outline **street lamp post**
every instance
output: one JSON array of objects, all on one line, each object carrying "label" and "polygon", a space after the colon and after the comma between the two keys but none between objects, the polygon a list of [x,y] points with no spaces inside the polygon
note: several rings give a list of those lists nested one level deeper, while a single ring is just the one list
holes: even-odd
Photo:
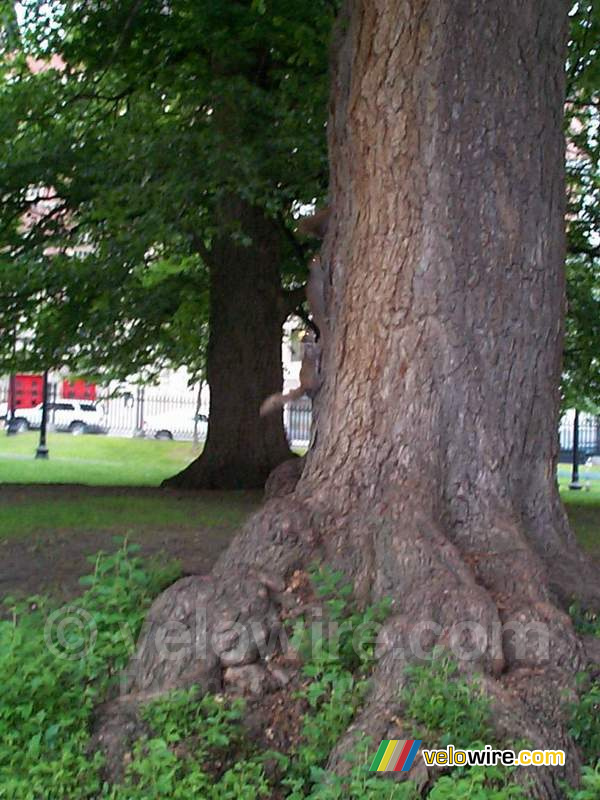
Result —
[{"label": "street lamp post", "polygon": [[38,446],[35,455],[36,459],[49,459],[49,453],[46,441],[47,428],[48,408],[48,370],[45,370],[43,374],[42,399],[42,415],[40,429],[40,437]]},{"label": "street lamp post", "polygon": [[575,413],[573,427],[573,449],[572,472],[572,477],[571,482],[569,485],[569,489],[574,490],[579,490],[583,488],[579,481],[579,410],[576,408]]},{"label": "street lamp post", "polygon": [[16,432],[12,423],[15,416],[16,394],[16,377],[14,372],[10,374],[9,383],[7,409],[6,424],[6,431],[7,435],[12,435]]},{"label": "street lamp post", "polygon": [[11,424],[13,421],[15,416],[16,398],[16,355],[17,351],[16,347],[17,339],[16,327],[13,332],[13,363],[12,367],[13,371],[10,373],[7,412],[7,435],[11,435],[16,432]]}]

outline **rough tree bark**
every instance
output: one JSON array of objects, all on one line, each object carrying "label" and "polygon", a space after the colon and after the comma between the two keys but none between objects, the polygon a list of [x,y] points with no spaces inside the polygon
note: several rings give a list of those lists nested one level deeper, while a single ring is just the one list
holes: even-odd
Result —
[{"label": "rough tree bark", "polygon": [[[263,212],[236,198],[228,197],[222,208],[222,219],[225,233],[215,241],[211,250],[202,252],[210,271],[210,330],[207,357],[207,378],[210,388],[210,409],[207,438],[202,454],[179,474],[165,481],[164,485],[193,489],[247,489],[262,488],[270,472],[278,465],[292,456],[287,443],[281,413],[261,418],[258,412],[261,402],[269,395],[280,390],[282,383],[281,345],[282,325],[291,310],[282,293],[280,272],[281,256],[281,232],[278,225],[265,217]],[[238,224],[243,232],[252,238],[252,246],[245,246],[233,238],[228,223]]]},{"label": "rough tree bark", "polygon": [[[332,111],[329,129],[334,217],[324,249],[331,273],[330,312],[332,332],[324,358],[325,382],[320,394],[318,437],[294,494],[270,500],[246,526],[209,577],[181,580],[162,595],[151,610],[131,673],[131,697],[188,683],[221,688],[228,660],[221,654],[233,623],[259,622],[264,636],[277,628],[280,591],[290,573],[318,556],[345,570],[363,601],[391,596],[394,609],[379,638],[379,660],[367,705],[330,758],[332,768],[343,769],[341,756],[361,730],[376,738],[406,738],[398,695],[407,661],[416,657],[416,638],[425,625],[429,644],[462,646],[461,669],[480,671],[494,708],[497,733],[567,752],[566,769],[531,770],[531,798],[561,798],[560,778],[575,779],[580,757],[567,729],[561,692],[575,689],[575,674],[592,658],[564,610],[571,597],[597,605],[600,593],[597,575],[577,547],[560,502],[555,477],[564,294],[563,71],[567,7],[562,0],[437,0],[348,0],[339,30],[332,87]],[[155,644],[160,626],[171,620],[184,624],[193,637],[173,662]],[[523,629],[537,624],[548,647],[536,646]],[[265,667],[256,646],[245,658]],[[202,651],[206,631],[214,646]],[[201,632],[194,620],[199,608],[203,624]]]}]

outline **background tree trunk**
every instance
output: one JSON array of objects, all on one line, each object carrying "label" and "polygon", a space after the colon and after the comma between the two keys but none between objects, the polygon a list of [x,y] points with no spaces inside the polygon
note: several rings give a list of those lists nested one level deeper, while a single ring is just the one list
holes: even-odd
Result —
[{"label": "background tree trunk", "polygon": [[556,486],[558,395],[564,304],[563,66],[567,8],[561,0],[482,1],[348,0],[339,26],[330,127],[333,219],[323,253],[332,277],[329,303],[332,333],[324,356],[325,383],[318,399],[318,436],[294,495],[267,502],[218,562],[210,579],[184,579],[157,600],[141,640],[131,684],[133,693],[193,682],[219,687],[226,661],[212,651],[199,659],[194,645],[173,666],[153,646],[157,626],[172,618],[192,624],[190,609],[202,607],[210,634],[226,630],[228,618],[243,622],[259,619],[267,632],[276,628],[279,583],[315,558],[324,558],[350,576],[362,601],[391,597],[394,609],[379,638],[379,659],[369,702],[330,758],[332,768],[345,769],[341,756],[362,732],[380,738],[408,738],[398,700],[407,662],[421,657],[421,640],[458,650],[461,671],[478,670],[493,704],[496,733],[507,741],[526,738],[535,747],[566,750],[566,769],[519,771],[518,779],[530,778],[530,797],[562,798],[561,778],[575,779],[580,761],[563,713],[564,691],[575,693],[575,676],[590,658],[563,608],[572,597],[598,604],[598,576],[580,552],[566,522]]},{"label": "background tree trunk", "polygon": [[[282,414],[259,417],[259,406],[267,396],[280,390],[283,382],[281,354],[282,325],[287,315],[282,299],[280,268],[281,232],[277,224],[265,218],[262,212],[231,196],[223,206],[223,234],[216,239],[211,250],[204,254],[210,270],[210,328],[207,358],[207,378],[210,388],[210,410],[207,439],[202,454],[178,475],[165,481],[165,485],[194,489],[245,489],[262,488],[270,472],[280,463],[291,457],[283,426]],[[232,225],[239,225],[240,235],[251,237],[252,243],[246,246],[232,236]]]}]

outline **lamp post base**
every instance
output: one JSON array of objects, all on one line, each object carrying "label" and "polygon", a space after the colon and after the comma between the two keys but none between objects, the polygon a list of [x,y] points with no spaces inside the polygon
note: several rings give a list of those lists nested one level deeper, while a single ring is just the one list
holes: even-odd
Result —
[{"label": "lamp post base", "polygon": [[40,445],[36,450],[35,457],[37,459],[49,459],[49,452],[48,448],[44,445]]}]

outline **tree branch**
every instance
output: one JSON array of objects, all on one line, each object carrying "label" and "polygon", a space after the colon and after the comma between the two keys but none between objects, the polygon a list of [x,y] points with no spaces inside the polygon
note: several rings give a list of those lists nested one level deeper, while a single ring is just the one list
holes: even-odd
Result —
[{"label": "tree branch", "polygon": [[291,231],[286,223],[284,216],[280,211],[277,215],[277,219],[281,226],[286,237],[292,246],[298,258],[304,263],[307,261],[308,255],[304,246],[299,242]]},{"label": "tree branch", "polygon": [[133,82],[120,92],[114,95],[105,95],[92,91],[81,91],[65,101],[65,106],[71,105],[81,100],[98,101],[110,103],[116,103],[127,96],[133,93],[137,85]]},{"label": "tree branch", "polygon": [[592,258],[596,258],[600,257],[600,247],[593,247],[584,245],[574,244],[570,244],[567,249],[568,255],[586,255]]},{"label": "tree branch", "polygon": [[298,307],[301,307],[306,297],[305,290],[305,286],[301,286],[291,290],[282,290],[281,296],[282,308],[286,317],[290,314],[297,312]]},{"label": "tree branch", "polygon": [[291,290],[283,291],[280,296],[281,313],[285,321],[290,314],[294,314],[300,318],[308,328],[312,330],[318,339],[320,331],[303,307],[303,303],[306,297],[306,287],[302,286]]},{"label": "tree branch", "polygon": [[584,31],[580,47],[578,48],[579,52],[575,61],[567,77],[567,84],[565,93],[566,97],[570,97],[573,86],[576,82],[580,66],[583,60],[587,45],[588,35],[591,23],[594,6],[591,3],[586,16]]},{"label": "tree branch", "polygon": [[210,253],[204,244],[201,238],[196,234],[192,232],[191,237],[192,245],[200,255],[203,260],[207,266],[210,264]]}]

